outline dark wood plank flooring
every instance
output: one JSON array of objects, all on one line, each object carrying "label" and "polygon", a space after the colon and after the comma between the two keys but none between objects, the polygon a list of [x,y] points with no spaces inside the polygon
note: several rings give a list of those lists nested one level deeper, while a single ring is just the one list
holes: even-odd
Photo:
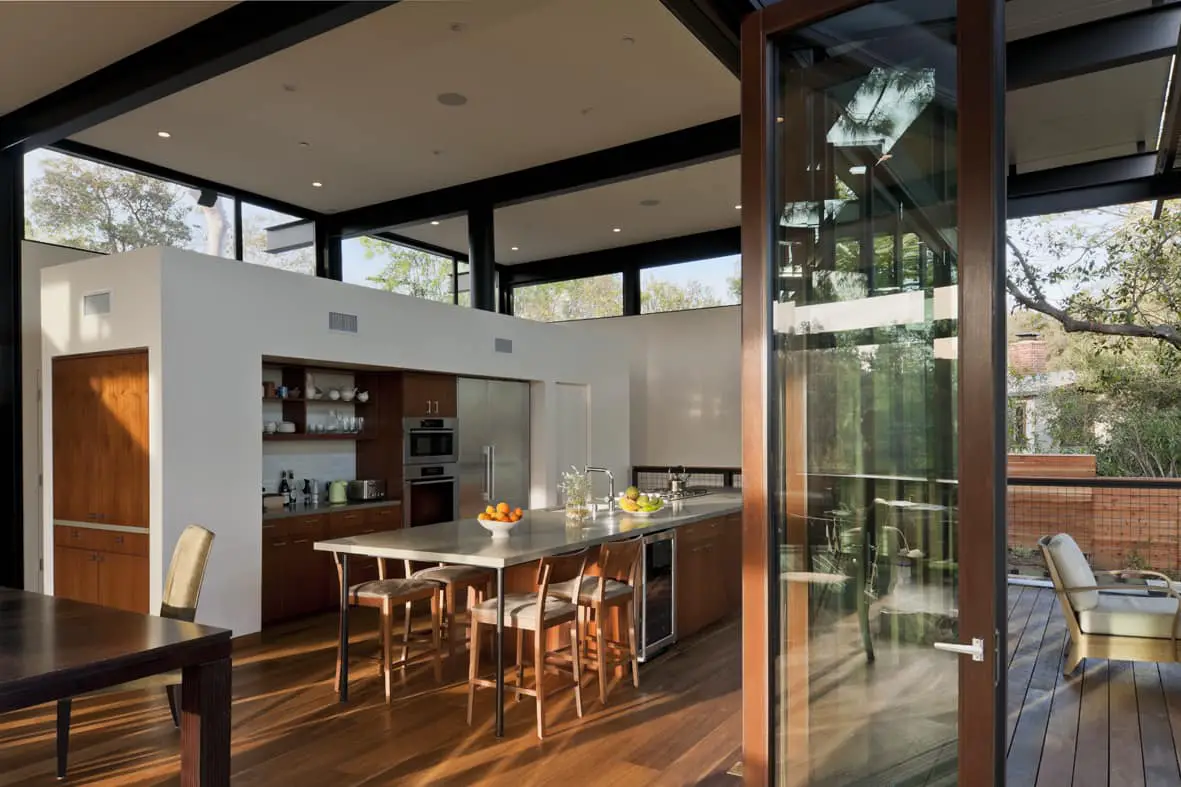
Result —
[{"label": "dark wood plank flooring", "polygon": [[1012,585],[1008,588],[1009,633],[1007,786],[1016,787],[1181,787],[1181,665],[1087,660],[1074,676],[1064,677],[1061,671],[1069,635],[1057,600],[1050,589]]},{"label": "dark wood plank flooring", "polygon": [[[599,703],[594,678],[586,677],[583,720],[576,719],[570,692],[547,699],[547,740],[537,741],[533,700],[506,706],[506,739],[498,742],[493,735],[493,692],[477,693],[475,725],[466,726],[466,662],[448,665],[448,686],[434,683],[428,665],[411,673],[393,705],[386,707],[374,664],[355,660],[350,704],[339,705],[332,690],[336,616],[327,616],[269,631],[264,642],[237,650],[233,673],[232,782],[235,786],[278,785],[282,787],[366,785],[509,785],[741,785],[741,779],[725,774],[741,756],[741,657],[739,621],[729,621],[679,645],[641,669],[641,689],[625,681],[615,683],[606,708]],[[74,785],[150,785],[179,783],[179,733],[172,727],[162,688],[151,688],[79,699],[74,704],[69,780]],[[0,716],[0,786],[58,784],[54,778],[54,715],[50,706]],[[356,635],[359,644],[374,627],[369,620]]]}]

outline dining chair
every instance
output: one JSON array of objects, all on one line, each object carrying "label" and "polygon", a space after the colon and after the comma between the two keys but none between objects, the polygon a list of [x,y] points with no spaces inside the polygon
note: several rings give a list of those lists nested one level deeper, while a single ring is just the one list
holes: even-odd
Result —
[{"label": "dining chair", "polygon": [[[385,703],[392,703],[392,672],[399,667],[404,675],[406,666],[429,659],[433,660],[434,675],[437,682],[442,682],[440,627],[440,583],[426,579],[404,578],[391,578],[387,576],[386,562],[385,558],[376,558],[378,567],[378,579],[350,585],[348,589],[348,603],[352,606],[377,609],[380,615],[379,634],[381,641],[381,658],[378,672],[384,676]],[[419,639],[412,630],[410,610],[413,602],[428,599],[431,603],[431,629],[429,633],[430,647],[411,657],[411,646]],[[402,630],[401,655],[399,661],[393,661],[393,615],[397,606],[404,606],[405,612]],[[341,686],[341,659],[338,649],[334,687],[339,694]],[[343,574],[339,553],[333,553],[339,583],[343,584]]]},{"label": "dining chair", "polygon": [[468,597],[468,588],[474,588],[476,603],[492,595],[491,584],[495,576],[493,571],[479,567],[441,563],[437,566],[412,571],[411,561],[407,560],[405,564],[405,575],[415,579],[425,579],[438,583],[443,603],[442,632],[446,639],[449,660],[454,658],[456,645],[461,641],[467,641],[471,635],[461,637],[458,633],[465,623],[470,626],[471,619],[470,608],[463,614],[466,621],[461,619],[457,609],[459,599]]},{"label": "dining chair", "polygon": [[[194,622],[214,536],[212,532],[198,525],[188,525],[182,533],[175,547],[166,579],[158,617]],[[57,701],[57,778],[64,779],[67,771],[72,697]],[[165,689],[174,726],[180,727],[180,671],[164,673]],[[140,681],[134,681],[97,692],[124,691],[160,685],[161,675]]]},{"label": "dining chair", "polygon": [[[643,549],[642,536],[621,541],[605,543],[600,549],[598,562],[600,574],[550,585],[549,594],[557,598],[574,602],[578,605],[584,657],[589,661],[584,667],[594,666],[598,676],[600,702],[606,706],[608,668],[630,664],[634,687],[639,688],[637,639],[635,610],[638,568]],[[606,637],[607,612],[616,613],[614,639]],[[585,632],[592,621],[595,627],[594,652],[589,649],[591,639]],[[626,627],[627,642],[622,641],[621,625]]]},{"label": "dining chair", "polygon": [[[582,719],[580,648],[576,604],[556,598],[549,593],[551,583],[569,581],[581,583],[586,566],[588,550],[584,549],[577,552],[542,558],[538,565],[536,593],[505,593],[503,628],[516,630],[515,686],[506,685],[505,690],[514,692],[519,701],[521,695],[533,696],[536,700],[537,736],[544,740],[545,730],[544,702],[547,696],[570,688],[574,690],[576,715]],[[490,598],[476,603],[473,588],[469,592],[472,626],[469,671],[467,719],[470,727],[473,720],[475,692],[478,687],[494,688],[496,682],[479,677],[481,631],[486,625],[495,628],[497,621],[497,598]],[[528,631],[533,633],[534,688],[528,689],[523,686],[523,656],[524,634]],[[570,645],[552,650],[547,649],[548,630],[569,624]],[[565,675],[568,668],[573,680],[567,685],[547,688],[545,683],[546,672]]]}]

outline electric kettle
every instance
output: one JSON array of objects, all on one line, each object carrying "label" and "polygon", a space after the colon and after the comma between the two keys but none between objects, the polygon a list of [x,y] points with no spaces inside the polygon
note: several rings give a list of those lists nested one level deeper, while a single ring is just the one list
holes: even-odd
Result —
[{"label": "electric kettle", "polygon": [[347,502],[347,486],[348,482],[343,480],[329,482],[328,487],[328,502],[331,504],[342,504]]}]

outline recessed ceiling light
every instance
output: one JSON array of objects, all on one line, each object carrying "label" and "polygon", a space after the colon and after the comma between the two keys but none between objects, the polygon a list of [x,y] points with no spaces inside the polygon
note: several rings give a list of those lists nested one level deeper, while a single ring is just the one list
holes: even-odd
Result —
[{"label": "recessed ceiling light", "polygon": [[619,233],[621,232],[621,228],[616,227],[611,230],[615,233]]},{"label": "recessed ceiling light", "polygon": [[438,94],[437,101],[444,106],[461,106],[467,103],[468,99],[463,94],[452,92]]},{"label": "recessed ceiling light", "polygon": [[741,204],[736,204],[734,209],[741,210],[742,206]]},{"label": "recessed ceiling light", "polygon": [[636,43],[636,39],[632,36],[628,35],[622,36],[622,43],[630,45]]},{"label": "recessed ceiling light", "polygon": [[171,137],[170,132],[164,131],[158,131],[157,134],[158,137],[166,139]]},{"label": "recessed ceiling light", "polygon": [[314,181],[313,183],[312,181],[312,186],[316,188],[320,188],[324,185],[322,183],[318,181]]},{"label": "recessed ceiling light", "polygon": [[519,251],[519,247],[515,246],[512,246],[511,249],[513,251]]},{"label": "recessed ceiling light", "polygon": [[783,123],[784,121],[784,117],[782,116],[777,116],[776,118],[776,122],[779,123]]},{"label": "recessed ceiling light", "polygon": [[301,141],[298,143],[300,148],[310,148],[310,143],[306,141]]},{"label": "recessed ceiling light", "polygon": [[439,221],[435,220],[436,221],[432,221],[429,223],[433,226],[437,226],[441,223]]}]

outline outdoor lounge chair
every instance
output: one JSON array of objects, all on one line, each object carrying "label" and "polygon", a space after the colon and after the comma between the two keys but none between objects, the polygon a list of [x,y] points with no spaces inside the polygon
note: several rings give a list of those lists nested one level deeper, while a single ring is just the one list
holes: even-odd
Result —
[{"label": "outdoor lounge chair", "polygon": [[[1101,585],[1080,548],[1069,534],[1042,537],[1038,542],[1045,560],[1070,633],[1071,647],[1064,664],[1064,674],[1070,675],[1085,657],[1156,662],[1178,662],[1177,637],[1181,629],[1181,597],[1168,577],[1160,572],[1131,569],[1097,572],[1113,581]],[[1121,579],[1161,580],[1161,584],[1126,585],[1114,584]]]}]

